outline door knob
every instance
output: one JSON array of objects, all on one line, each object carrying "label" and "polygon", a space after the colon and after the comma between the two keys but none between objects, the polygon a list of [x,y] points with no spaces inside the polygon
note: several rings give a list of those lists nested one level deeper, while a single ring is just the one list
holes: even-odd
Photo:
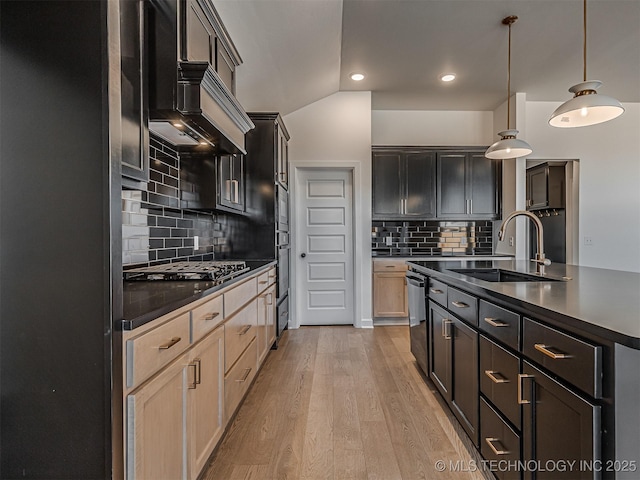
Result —
[{"label": "door knob", "polygon": [[301,258],[305,258],[306,257],[306,253],[301,253]]}]

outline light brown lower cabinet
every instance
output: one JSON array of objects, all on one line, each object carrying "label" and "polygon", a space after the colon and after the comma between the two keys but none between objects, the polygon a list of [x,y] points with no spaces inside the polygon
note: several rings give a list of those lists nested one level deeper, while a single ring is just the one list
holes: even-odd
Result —
[{"label": "light brown lower cabinet", "polygon": [[373,317],[408,317],[408,298],[405,277],[407,266],[405,262],[401,261],[378,260],[374,261],[373,282]]},{"label": "light brown lower cabinet", "polygon": [[[136,329],[125,333],[123,346],[125,353],[124,365],[125,453],[126,480],[146,480],[169,479],[196,480],[203,469],[250,386],[275,339],[275,267],[251,277],[216,294],[189,305]],[[258,276],[266,281],[259,290]]]},{"label": "light brown lower cabinet", "polygon": [[159,478],[196,479],[224,430],[224,326],[220,326],[201,341],[197,346],[180,357],[150,380],[128,395],[127,402],[128,431],[129,439],[127,479],[155,479]]}]

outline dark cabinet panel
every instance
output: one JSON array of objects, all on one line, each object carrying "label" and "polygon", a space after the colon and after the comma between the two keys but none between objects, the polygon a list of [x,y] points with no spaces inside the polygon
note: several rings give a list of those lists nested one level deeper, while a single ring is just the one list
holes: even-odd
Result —
[{"label": "dark cabinet panel", "polygon": [[565,167],[564,163],[553,164],[549,163],[544,163],[528,169],[526,175],[527,203],[527,210],[534,210],[554,208],[565,208],[566,202]]},{"label": "dark cabinet panel", "polygon": [[451,334],[451,361],[452,379],[451,400],[452,410],[475,445],[478,446],[478,403],[479,399],[478,378],[478,333],[460,320],[453,319]]},{"label": "dark cabinet panel", "polygon": [[437,159],[437,217],[445,219],[481,218],[486,219],[495,218],[499,215],[498,186],[499,175],[496,161],[485,158],[483,154],[471,152],[438,152]]},{"label": "dark cabinet panel", "polygon": [[[601,408],[569,390],[542,372],[525,361],[523,369],[521,401],[523,402],[523,460],[545,462],[551,460],[567,462],[575,461],[577,466],[583,461],[585,465],[601,460],[600,451],[600,432]],[[549,471],[540,470],[535,472],[525,471],[525,478],[538,480],[587,479],[599,478],[601,472],[593,472],[586,469],[577,468],[563,472],[557,469]]]},{"label": "dark cabinet panel", "polygon": [[481,428],[481,433],[480,450],[483,457],[487,460],[503,467],[493,469],[494,475],[500,480],[519,480],[521,477],[521,473],[517,466],[521,458],[520,452],[521,442],[520,435],[504,422],[498,413],[484,400],[484,399],[480,399]]},{"label": "dark cabinet panel", "polygon": [[405,181],[402,183],[405,185],[404,200],[404,215],[425,218],[435,217],[436,212],[435,209],[435,154],[432,152],[421,152],[419,153],[407,153],[405,157],[404,172]]},{"label": "dark cabinet panel", "polygon": [[448,317],[447,312],[430,301],[429,304],[429,326],[428,339],[430,343],[428,350],[430,357],[429,366],[430,370],[429,375],[432,380],[446,401],[451,401],[451,321]]},{"label": "dark cabinet panel", "polygon": [[147,181],[149,176],[148,167],[149,143],[148,119],[147,82],[147,60],[146,43],[144,39],[146,24],[145,3],[141,1],[120,1],[120,18],[121,84],[121,128],[122,150],[121,160],[123,176],[140,181]]},{"label": "dark cabinet panel", "polygon": [[517,389],[518,375],[520,371],[518,358],[487,338],[481,335],[479,347],[480,355],[480,390],[502,413],[516,428],[520,429],[521,425],[520,406],[517,401]]},{"label": "dark cabinet panel", "polygon": [[233,155],[223,155],[218,158],[218,202],[219,206],[227,207],[234,210],[240,211],[244,211],[245,197],[244,164],[244,156],[235,154]]},{"label": "dark cabinet panel", "polygon": [[423,151],[418,152],[400,151],[378,152],[374,151],[372,155],[372,172],[373,214],[374,218],[435,218],[435,152]]},{"label": "dark cabinet panel", "polygon": [[373,191],[373,216],[391,218],[401,216],[403,209],[403,204],[401,181],[401,175],[402,155],[399,153],[374,153],[372,167],[373,183],[372,187]]}]

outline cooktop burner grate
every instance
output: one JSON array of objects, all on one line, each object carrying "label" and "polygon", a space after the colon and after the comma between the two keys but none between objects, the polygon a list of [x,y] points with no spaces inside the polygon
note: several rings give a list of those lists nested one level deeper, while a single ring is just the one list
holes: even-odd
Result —
[{"label": "cooktop burner grate", "polygon": [[191,262],[186,261],[145,267],[135,268],[124,271],[124,279],[128,281],[185,280],[196,280],[217,281],[221,282],[235,277],[249,270],[244,261],[209,261]]}]

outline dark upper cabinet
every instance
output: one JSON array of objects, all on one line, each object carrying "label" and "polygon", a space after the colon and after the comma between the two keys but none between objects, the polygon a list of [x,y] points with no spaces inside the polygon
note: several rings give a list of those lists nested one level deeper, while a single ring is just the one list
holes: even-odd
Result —
[{"label": "dark upper cabinet", "polygon": [[497,218],[499,214],[499,170],[497,166],[497,161],[485,158],[483,152],[438,152],[437,159],[437,218],[450,219],[481,218],[486,219]]},{"label": "dark upper cabinet", "polygon": [[400,151],[374,151],[372,155],[373,211],[373,218],[383,219],[394,218],[435,218],[435,152],[423,151]]},{"label": "dark upper cabinet", "polygon": [[565,168],[564,163],[553,164],[549,163],[544,163],[528,169],[526,173],[527,207],[528,210],[533,210],[555,208],[565,208],[566,187],[565,182]]},{"label": "dark upper cabinet", "polygon": [[245,189],[244,156],[239,154],[215,156],[190,152],[184,152],[181,156],[180,181],[180,208],[211,211],[219,210],[235,213],[243,213],[245,209]]},{"label": "dark upper cabinet", "polygon": [[218,173],[217,198],[218,208],[225,207],[234,211],[244,212],[245,202],[245,188],[244,165],[244,156],[237,154],[232,154],[228,155],[221,155],[218,159]]},{"label": "dark upper cabinet", "polygon": [[146,14],[145,3],[141,1],[120,1],[120,28],[121,74],[121,134],[122,144],[121,167],[123,176],[138,181],[147,181],[149,176],[148,169],[148,157],[149,143],[148,120],[147,81],[147,60],[146,43],[144,39],[146,28]]}]

